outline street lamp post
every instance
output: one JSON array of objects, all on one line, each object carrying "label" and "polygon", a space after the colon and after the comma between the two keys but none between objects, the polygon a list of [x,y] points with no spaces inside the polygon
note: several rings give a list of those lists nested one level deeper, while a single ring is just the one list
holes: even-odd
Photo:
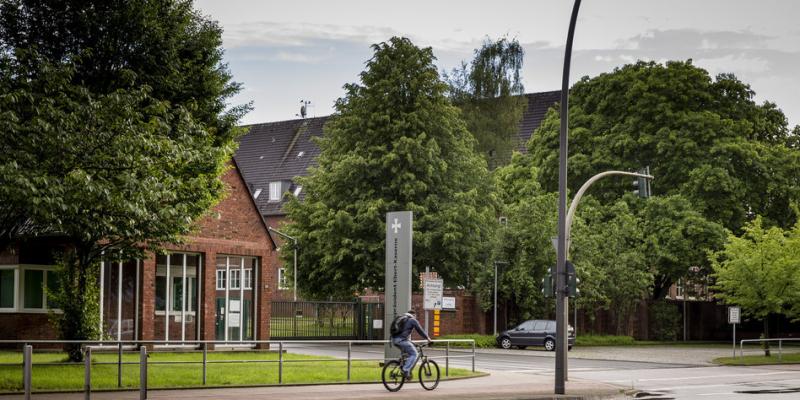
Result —
[{"label": "street lamp post", "polygon": [[293,301],[296,302],[297,300],[297,251],[298,247],[297,243],[297,239],[293,237],[279,231],[271,227],[268,227],[268,230],[277,234],[289,240],[293,241],[293,281]]},{"label": "street lamp post", "polygon": [[566,43],[562,81],[560,109],[559,163],[558,233],[556,275],[556,331],[555,394],[565,394],[565,385],[567,366],[567,332],[568,306],[566,299],[566,219],[567,185],[568,130],[568,106],[569,74],[574,31],[581,0],[575,0],[571,16]]},{"label": "street lamp post", "polygon": [[504,261],[494,261],[494,299],[493,306],[494,304],[493,327],[493,331],[495,336],[497,336],[497,310],[498,302],[497,298],[498,286],[497,281],[498,283],[498,265],[508,265],[508,263]]}]

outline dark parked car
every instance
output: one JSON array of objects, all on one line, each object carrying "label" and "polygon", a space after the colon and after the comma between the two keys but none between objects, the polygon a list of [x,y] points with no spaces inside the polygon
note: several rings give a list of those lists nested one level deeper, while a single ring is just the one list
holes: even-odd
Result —
[{"label": "dark parked car", "polygon": [[[556,344],[556,321],[550,320],[528,320],[514,328],[500,333],[497,338],[497,344],[504,349],[508,349],[514,346],[523,349],[529,346],[544,346],[545,350],[551,351],[555,350]],[[574,330],[570,325],[568,328],[568,349],[571,349],[575,341]]]}]

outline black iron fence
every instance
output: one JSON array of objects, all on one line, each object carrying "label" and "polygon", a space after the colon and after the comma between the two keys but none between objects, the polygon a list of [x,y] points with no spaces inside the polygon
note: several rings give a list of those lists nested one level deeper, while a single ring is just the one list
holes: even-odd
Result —
[{"label": "black iron fence", "polygon": [[345,302],[275,301],[271,304],[270,337],[275,340],[321,339],[338,340],[374,340],[383,338],[383,304],[378,303]]}]

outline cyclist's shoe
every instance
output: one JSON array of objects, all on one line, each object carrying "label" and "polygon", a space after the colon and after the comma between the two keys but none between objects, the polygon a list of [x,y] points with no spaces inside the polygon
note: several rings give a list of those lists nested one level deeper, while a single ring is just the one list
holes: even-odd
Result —
[{"label": "cyclist's shoe", "polygon": [[405,375],[405,381],[411,381],[412,379],[412,373],[410,372],[406,372]]}]

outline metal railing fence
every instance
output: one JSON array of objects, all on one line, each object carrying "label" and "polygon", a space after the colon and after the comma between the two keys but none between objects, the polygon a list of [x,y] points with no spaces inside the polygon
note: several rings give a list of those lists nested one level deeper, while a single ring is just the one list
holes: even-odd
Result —
[{"label": "metal railing fence", "polygon": [[[751,343],[758,344],[763,346],[764,343],[778,342],[778,361],[782,361],[783,352],[784,348],[783,346],[783,342],[797,342],[795,349],[800,350],[800,338],[772,338],[768,339],[746,339],[740,340],[740,350],[739,354],[740,358],[744,356],[744,347],[745,343]],[[763,349],[759,347],[758,351],[763,351]],[[771,351],[774,348],[770,347]]]},{"label": "metal railing fence", "polygon": [[[107,365],[116,365],[117,388],[123,388],[123,365],[139,365],[139,391],[141,400],[147,399],[148,381],[148,365],[193,364],[201,364],[200,380],[203,386],[207,385],[207,372],[209,364],[247,364],[251,363],[278,364],[277,384],[284,384],[284,365],[292,363],[326,362],[337,363],[346,362],[346,382],[351,382],[352,365],[354,361],[368,361],[385,362],[386,358],[353,358],[353,345],[388,344],[386,340],[262,340],[230,342],[218,341],[91,341],[52,340],[0,340],[0,346],[22,346],[22,362],[0,363],[0,367],[22,366],[22,388],[26,400],[30,399],[33,392],[33,353],[34,345],[48,353],[59,349],[58,345],[80,345],[84,355],[84,362],[43,362],[38,365],[57,366],[78,366],[83,364],[84,374],[83,390],[85,399],[90,399],[92,391],[92,366]],[[449,376],[450,359],[471,358],[471,370],[475,373],[475,360],[476,352],[475,341],[471,339],[434,340],[434,343],[445,344],[443,349],[438,346],[426,349],[428,359],[438,360],[444,359],[445,376]],[[346,359],[337,358],[285,359],[284,354],[293,345],[302,348],[312,345],[335,345],[346,346]],[[256,360],[252,359],[214,360],[208,358],[208,353],[229,351],[234,348],[240,351],[246,346],[250,350],[277,350],[277,360]],[[177,350],[183,353],[202,353],[201,361],[180,360],[170,361],[152,361],[148,359],[150,354],[172,352]],[[96,353],[110,354],[116,352],[117,357],[116,361],[100,361],[92,357]],[[131,353],[139,353],[139,361],[123,361],[124,352]],[[468,348],[454,348],[450,345],[457,342],[468,343]],[[445,354],[436,356],[431,355],[431,351]],[[454,355],[450,353],[462,353],[462,355]]]}]

